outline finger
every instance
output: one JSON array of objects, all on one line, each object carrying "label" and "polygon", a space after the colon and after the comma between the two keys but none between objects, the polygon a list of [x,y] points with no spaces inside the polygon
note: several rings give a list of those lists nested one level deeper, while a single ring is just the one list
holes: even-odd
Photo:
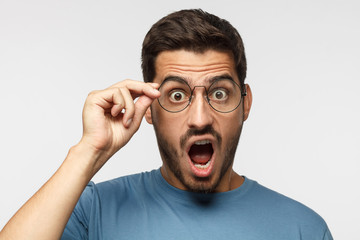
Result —
[{"label": "finger", "polygon": [[138,82],[133,82],[126,86],[130,91],[133,98],[136,98],[142,96],[140,95],[145,95],[151,98],[157,98],[160,96],[160,92],[156,89],[160,86],[157,84],[153,84]]},{"label": "finger", "polygon": [[141,123],[142,119],[145,114],[146,111],[150,106],[154,100],[154,99],[149,97],[145,95],[143,95],[139,97],[135,104],[135,113],[133,118],[132,123],[130,127],[135,129],[136,130],[138,129]]},{"label": "finger", "polygon": [[100,107],[104,113],[111,113],[112,116],[115,117],[119,114],[124,107],[125,105],[125,101],[120,90],[115,88],[111,89],[107,89],[99,91],[94,91],[89,94],[86,105],[84,106],[91,107],[89,106],[96,107]]},{"label": "finger", "polygon": [[117,88],[118,89],[113,89],[113,91],[112,98],[107,100],[113,103],[113,105],[111,108],[111,115],[114,117],[118,116],[120,112],[121,112],[124,107],[126,107],[126,101],[124,96],[121,90]]},{"label": "finger", "polygon": [[129,127],[129,125],[130,125],[135,112],[135,108],[134,101],[131,95],[129,90],[126,88],[120,88],[120,90],[124,99],[125,103],[124,109],[125,107],[125,112],[123,118],[123,123],[125,127]]},{"label": "finger", "polygon": [[113,105],[113,97],[114,89],[108,89],[104,90],[98,91],[93,91],[90,93],[89,94],[86,102],[91,104],[92,105],[98,106],[105,110],[110,109]]},{"label": "finger", "polygon": [[138,96],[145,95],[151,98],[157,98],[160,96],[160,92],[156,89],[160,86],[159,85],[158,83],[146,83],[138,81],[132,80],[124,80],[113,85],[109,88],[121,88],[126,87],[130,92],[133,98],[140,97]]}]

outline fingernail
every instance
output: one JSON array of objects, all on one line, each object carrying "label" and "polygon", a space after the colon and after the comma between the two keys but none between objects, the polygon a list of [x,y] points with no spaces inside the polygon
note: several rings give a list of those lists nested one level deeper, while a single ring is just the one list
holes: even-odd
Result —
[{"label": "fingernail", "polygon": [[130,126],[131,122],[132,122],[132,118],[131,118],[127,121],[126,125],[129,126]]},{"label": "fingernail", "polygon": [[150,83],[151,85],[152,86],[157,88],[157,86],[158,88],[160,84],[156,83]]}]

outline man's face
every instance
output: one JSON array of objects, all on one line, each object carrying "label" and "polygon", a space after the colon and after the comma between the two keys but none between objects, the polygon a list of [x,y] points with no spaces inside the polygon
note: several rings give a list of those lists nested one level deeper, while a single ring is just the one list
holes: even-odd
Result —
[{"label": "man's face", "polygon": [[163,162],[161,171],[165,179],[172,185],[180,189],[199,192],[227,191],[231,189],[233,177],[232,164],[240,135],[244,118],[246,118],[250,107],[245,107],[245,116],[243,98],[241,105],[233,111],[228,113],[220,113],[211,108],[204,96],[212,80],[222,76],[229,76],[239,85],[239,80],[237,76],[232,55],[224,52],[209,50],[201,54],[182,50],[166,51],[159,54],[156,61],[156,75],[153,81],[160,84],[167,78],[172,77],[185,80],[192,89],[196,86],[206,86],[204,87],[196,87],[193,92],[193,97],[190,105],[181,112],[173,113],[165,111],[156,100],[146,114],[146,120],[154,125],[160,152]]}]

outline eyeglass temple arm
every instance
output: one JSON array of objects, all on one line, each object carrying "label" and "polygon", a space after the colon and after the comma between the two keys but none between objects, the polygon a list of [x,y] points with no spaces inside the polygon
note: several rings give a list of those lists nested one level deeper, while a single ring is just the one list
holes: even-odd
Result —
[{"label": "eyeglass temple arm", "polygon": [[247,91],[244,83],[241,89],[243,89],[241,95],[242,96],[247,96]]}]

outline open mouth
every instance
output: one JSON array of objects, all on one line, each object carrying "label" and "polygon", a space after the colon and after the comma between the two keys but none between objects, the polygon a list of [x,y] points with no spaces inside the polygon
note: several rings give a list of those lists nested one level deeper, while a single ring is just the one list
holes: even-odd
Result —
[{"label": "open mouth", "polygon": [[210,141],[211,140],[203,140],[199,141],[196,141],[191,147],[188,153],[189,156],[194,166],[199,169],[207,169],[210,165],[213,153],[214,153],[213,147]]}]

